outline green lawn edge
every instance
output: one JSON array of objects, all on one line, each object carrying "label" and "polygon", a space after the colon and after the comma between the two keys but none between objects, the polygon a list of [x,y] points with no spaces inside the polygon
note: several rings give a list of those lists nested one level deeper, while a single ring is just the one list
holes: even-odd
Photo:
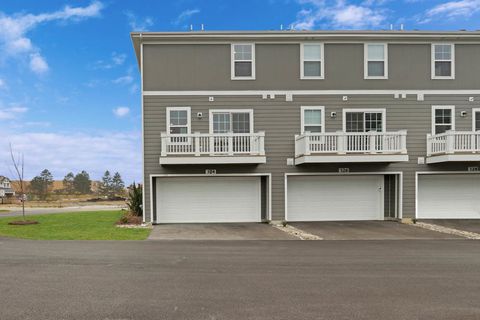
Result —
[{"label": "green lawn edge", "polygon": [[27,216],[27,220],[36,220],[40,224],[33,225],[17,226],[8,224],[10,221],[21,220],[20,216],[12,217],[0,217],[0,237],[27,239],[36,240],[146,240],[150,233],[151,229],[142,229],[120,228],[114,225],[125,211],[98,211],[76,212],[34,215]]}]

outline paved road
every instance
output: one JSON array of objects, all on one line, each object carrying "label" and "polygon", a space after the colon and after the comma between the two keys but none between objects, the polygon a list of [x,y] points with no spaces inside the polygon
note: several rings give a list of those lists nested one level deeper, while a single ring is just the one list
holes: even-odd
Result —
[{"label": "paved road", "polygon": [[[77,206],[73,207],[53,208],[26,208],[26,214],[28,215],[49,214],[71,212],[80,212],[91,211],[114,210],[120,210],[123,206],[113,205],[92,205],[90,206]],[[11,211],[5,212],[0,212],[0,217],[22,216],[22,208],[0,208],[1,209],[7,209]]]},{"label": "paved road", "polygon": [[480,241],[467,240],[371,241],[192,241],[105,242],[0,240],[0,319],[123,319],[303,319],[480,319]]}]

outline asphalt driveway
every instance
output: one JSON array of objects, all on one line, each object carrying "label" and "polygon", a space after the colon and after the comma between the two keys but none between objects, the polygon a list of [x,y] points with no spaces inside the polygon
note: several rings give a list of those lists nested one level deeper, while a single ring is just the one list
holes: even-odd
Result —
[{"label": "asphalt driveway", "polygon": [[382,241],[126,241],[46,241],[0,240],[0,318],[10,320],[41,319],[142,319],[202,320],[223,319],[274,319],[278,320],[369,319],[434,319],[438,320],[479,319],[480,273],[479,242],[466,240]]},{"label": "asphalt driveway", "polygon": [[392,221],[338,221],[332,222],[295,222],[290,224],[297,228],[320,237],[326,240],[409,240],[442,239],[460,239],[459,236],[452,235],[424,229]]},{"label": "asphalt driveway", "polygon": [[268,224],[260,223],[229,223],[219,224],[212,223],[210,224],[169,224],[155,225],[149,237],[149,240],[297,240],[299,239],[275,228]]},{"label": "asphalt driveway", "polygon": [[476,233],[480,234],[480,219],[434,219],[430,220],[418,220],[421,222],[437,225],[449,228]]}]

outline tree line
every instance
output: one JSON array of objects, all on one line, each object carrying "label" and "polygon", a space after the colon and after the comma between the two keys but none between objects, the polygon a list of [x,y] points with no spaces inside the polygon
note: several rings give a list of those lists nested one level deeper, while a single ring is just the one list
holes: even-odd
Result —
[{"label": "tree line", "polygon": [[[81,195],[90,194],[92,193],[92,181],[89,174],[84,170],[76,174],[70,172],[66,174],[62,182],[63,189],[55,191],[58,193],[69,195],[77,194]],[[125,184],[119,172],[115,172],[112,176],[107,169],[104,174],[97,190],[97,194],[108,198],[112,198],[116,196],[123,196],[125,193]],[[40,174],[36,176],[31,180],[28,188],[30,193],[40,199],[43,200],[47,199],[52,192],[54,180],[52,174],[48,169],[44,169]]]}]

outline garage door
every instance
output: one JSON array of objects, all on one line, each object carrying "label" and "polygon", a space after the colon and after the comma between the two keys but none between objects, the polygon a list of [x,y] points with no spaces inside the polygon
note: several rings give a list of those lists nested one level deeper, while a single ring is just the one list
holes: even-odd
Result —
[{"label": "garage door", "polygon": [[289,176],[287,180],[288,187],[287,196],[287,217],[289,221],[329,221],[352,220],[383,220],[383,191],[384,177],[381,175],[372,175],[370,176]]},{"label": "garage door", "polygon": [[476,174],[454,174],[436,175],[433,174],[429,175],[418,175],[418,201],[417,218],[424,219],[432,219],[436,218],[445,219],[471,219],[480,218],[480,176]]},{"label": "garage door", "polygon": [[259,177],[173,177],[171,178],[157,178],[156,186],[157,198],[157,223],[196,223],[219,222],[261,222],[261,186]]}]

